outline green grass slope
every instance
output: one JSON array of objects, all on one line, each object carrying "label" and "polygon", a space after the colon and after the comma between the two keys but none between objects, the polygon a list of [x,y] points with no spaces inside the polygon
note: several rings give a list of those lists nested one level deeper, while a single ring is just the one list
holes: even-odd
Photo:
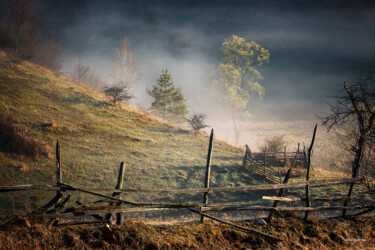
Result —
[{"label": "green grass slope", "polygon": [[[162,121],[153,116],[134,107],[123,104],[118,107],[112,107],[104,95],[79,82],[55,74],[41,67],[25,62],[19,64],[13,63],[5,53],[0,52],[0,111],[2,115],[11,116],[16,123],[27,127],[27,135],[47,144],[54,151],[56,140],[60,140],[63,169],[63,181],[81,187],[98,187],[109,188],[114,187],[120,163],[124,160],[126,167],[124,186],[130,188],[194,188],[203,186],[208,140],[208,135],[194,135],[189,131]],[[3,149],[0,153],[0,185],[27,184],[55,184],[55,160],[44,156],[30,157],[7,153]],[[241,166],[244,150],[231,146],[224,142],[215,140],[213,153],[211,186],[232,186],[258,184],[262,182],[254,178]],[[0,199],[9,201],[14,194],[1,194]],[[18,199],[13,199],[17,206]],[[48,128],[46,124],[54,124]]]}]

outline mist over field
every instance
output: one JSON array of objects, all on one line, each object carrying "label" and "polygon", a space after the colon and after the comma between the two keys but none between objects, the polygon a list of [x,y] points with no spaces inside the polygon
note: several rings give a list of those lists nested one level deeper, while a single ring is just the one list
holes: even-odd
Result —
[{"label": "mist over field", "polygon": [[[218,129],[218,136],[232,142],[230,114],[221,101],[212,94],[210,73],[215,70],[222,58],[220,50],[221,43],[233,34],[256,42],[270,51],[270,62],[260,66],[259,70],[264,79],[259,82],[265,88],[265,95],[262,101],[254,97],[250,102],[249,109],[253,118],[241,130],[248,130],[247,126],[259,122],[274,121],[310,121],[317,122],[316,114],[328,110],[329,97],[335,94],[342,86],[344,80],[349,82],[355,80],[360,69],[374,62],[375,20],[373,3],[366,1],[353,2],[349,1],[250,1],[116,1],[55,1],[35,0],[34,3],[39,15],[42,30],[54,30],[62,46],[63,68],[65,74],[70,75],[79,58],[93,69],[109,84],[114,81],[112,71],[116,50],[120,45],[123,37],[129,37],[131,49],[136,52],[141,69],[142,77],[130,86],[135,98],[129,102],[147,110],[152,101],[144,89],[153,85],[163,69],[168,69],[176,85],[181,86],[190,112],[203,112],[208,114],[208,125]],[[242,137],[241,145],[251,139]]]}]

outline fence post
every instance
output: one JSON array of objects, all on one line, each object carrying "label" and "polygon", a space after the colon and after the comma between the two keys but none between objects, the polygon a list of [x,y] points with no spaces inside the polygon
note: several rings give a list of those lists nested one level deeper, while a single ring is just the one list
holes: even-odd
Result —
[{"label": "fence post", "polygon": [[[316,123],[314,130],[312,139],[309,149],[308,147],[307,162],[307,168],[306,181],[308,181],[310,177],[311,161],[311,154],[315,139],[317,127],[317,125]],[[309,197],[309,185],[306,185],[306,207],[311,207],[311,205]],[[309,212],[307,211],[306,210],[304,219],[307,220]]]},{"label": "fence post", "polygon": [[285,168],[287,164],[287,160],[286,149],[286,145],[284,148],[284,168]]},{"label": "fence post", "polygon": [[[119,171],[117,183],[115,187],[115,189],[122,189],[123,185],[123,181],[124,177],[125,167],[124,162],[121,162]],[[122,221],[122,213],[117,213],[116,216],[116,223],[117,225],[121,225]],[[111,213],[107,213],[105,217],[105,220],[109,221],[111,217]],[[112,194],[112,198],[121,194],[120,192],[115,192]],[[116,205],[121,205],[121,201],[120,203],[116,203]],[[110,203],[110,205],[113,205],[115,203]]]},{"label": "fence post", "polygon": [[62,181],[62,173],[61,166],[62,168],[61,162],[61,158],[59,142],[57,139],[56,146],[56,175],[57,179],[56,181],[58,187]]},{"label": "fence post", "polygon": [[[57,139],[56,146],[56,185],[60,187],[60,183],[62,183],[61,159],[60,147],[59,142]],[[57,191],[56,194],[56,196],[48,203],[44,206],[42,206],[46,209],[54,204],[55,204],[55,209],[57,208],[59,203],[60,203],[62,196],[63,196],[61,191]],[[48,229],[50,226],[58,224],[59,218],[53,218],[48,221],[47,225]]]},{"label": "fence post", "polygon": [[[286,174],[283,182],[284,184],[288,183],[290,175],[292,168],[291,166]],[[281,188],[278,193],[277,196],[278,197],[282,197],[284,195],[285,189],[286,188]],[[268,219],[267,217],[268,222],[271,221],[272,217],[273,217],[274,213],[272,210],[269,214]],[[274,201],[272,208],[273,207],[277,207],[279,203],[279,201]]]},{"label": "fence post", "polygon": [[[209,188],[210,184],[210,180],[211,164],[212,155],[213,143],[214,131],[212,128],[211,132],[209,142],[208,152],[206,166],[206,170],[204,187],[207,188]],[[203,204],[207,204],[208,202],[208,192],[205,192],[203,198]],[[202,214],[200,222],[203,223],[205,219],[205,218]]]},{"label": "fence post", "polygon": [[[119,176],[118,175],[118,180],[117,184],[116,189],[122,189],[123,185],[123,181],[124,177],[125,167],[124,162],[121,162]],[[122,223],[122,213],[117,213],[116,216],[116,221],[117,225],[121,225]],[[117,203],[117,205],[121,205],[121,203]],[[120,194],[122,193],[117,193]]]},{"label": "fence post", "polygon": [[265,171],[266,167],[266,163],[267,151],[267,147],[265,147],[264,156],[264,177],[266,175]]}]

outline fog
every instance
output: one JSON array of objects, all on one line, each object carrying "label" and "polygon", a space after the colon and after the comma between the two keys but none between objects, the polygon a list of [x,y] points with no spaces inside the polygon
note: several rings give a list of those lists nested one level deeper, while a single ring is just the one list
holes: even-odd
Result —
[{"label": "fog", "polygon": [[163,69],[168,69],[176,86],[182,86],[189,111],[204,112],[209,115],[209,124],[214,127],[228,120],[226,109],[211,94],[209,73],[216,68],[221,59],[220,44],[233,34],[255,41],[270,51],[271,56],[268,64],[262,65],[259,69],[264,78],[261,82],[265,89],[265,98],[261,101],[253,100],[250,105],[253,116],[252,121],[303,120],[316,120],[315,114],[327,110],[328,96],[334,95],[340,88],[344,80],[351,81],[355,79],[360,69],[373,61],[375,54],[375,24],[374,5],[365,1],[353,3],[349,1],[271,1],[250,1],[176,1],[68,1],[59,1],[35,0],[43,29],[55,31],[62,44],[64,71],[71,72],[79,57],[94,69],[109,83],[113,80],[111,73],[115,51],[119,46],[124,36],[129,38],[132,50],[136,51],[141,68],[142,78],[131,86],[135,97],[132,104],[148,109],[151,102],[144,89],[153,85]]}]

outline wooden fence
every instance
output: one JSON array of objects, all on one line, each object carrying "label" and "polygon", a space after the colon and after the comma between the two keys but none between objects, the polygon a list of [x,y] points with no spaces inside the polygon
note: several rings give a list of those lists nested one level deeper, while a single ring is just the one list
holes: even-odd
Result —
[{"label": "wooden fence", "polygon": [[[213,141],[214,133],[212,129],[209,142],[206,169],[204,188],[175,189],[161,189],[157,190],[153,189],[131,189],[122,187],[125,168],[125,164],[121,162],[117,183],[114,189],[102,188],[82,188],[63,182],[61,158],[59,143],[56,144],[56,171],[57,181],[56,185],[32,185],[0,186],[0,192],[7,192],[29,190],[51,191],[56,193],[52,199],[40,209],[45,212],[45,218],[49,219],[48,226],[59,225],[59,218],[74,218],[78,216],[88,216],[94,219],[90,221],[69,222],[70,224],[95,223],[106,223],[110,222],[112,214],[116,214],[116,220],[117,224],[122,224],[122,217],[123,213],[158,211],[173,209],[186,209],[201,216],[202,223],[204,218],[209,218],[242,230],[254,233],[273,240],[280,241],[281,239],[277,237],[215,217],[208,213],[211,211],[221,212],[232,211],[269,211],[269,215],[267,219],[270,221],[276,212],[289,211],[305,211],[305,218],[307,221],[309,212],[313,211],[316,212],[327,210],[361,210],[353,215],[359,215],[375,210],[375,204],[364,204],[352,206],[347,206],[352,196],[328,198],[311,197],[309,190],[310,185],[322,185],[353,184],[362,182],[360,178],[319,179],[309,180],[310,166],[310,159],[316,131],[315,127],[313,138],[310,146],[307,152],[307,176],[305,181],[293,183],[289,183],[290,175],[292,167],[287,172],[282,183],[278,184],[274,184],[228,187],[210,187],[211,158],[212,158]],[[263,199],[274,201],[273,205],[269,207],[265,206],[255,206],[248,202],[241,201],[237,202],[209,203],[208,197],[208,193],[221,192],[254,191],[256,190],[279,190],[277,196],[264,196]],[[140,202],[132,201],[122,198],[121,194],[131,194],[129,193],[160,194],[182,194],[203,193],[203,198],[202,203],[187,202],[183,203],[157,202]],[[72,204],[71,199],[72,195],[64,195],[67,193],[82,192],[99,198],[101,199],[86,205],[78,201]],[[283,197],[287,188],[298,187],[302,187],[305,186],[306,192],[304,198],[294,197]],[[312,203],[317,201],[332,202],[345,201],[344,206],[319,206],[311,207]],[[279,202],[290,202],[293,201],[303,201],[307,205],[300,207],[279,207]],[[250,159],[251,151],[247,148],[244,163]],[[255,171],[263,171],[259,169]]]},{"label": "wooden fence", "polygon": [[[306,147],[304,150],[300,150],[300,144],[298,144],[298,149],[294,152],[287,152],[285,146],[283,152],[277,152],[267,151],[266,147],[263,153],[252,153],[248,145],[245,145],[246,150],[242,166],[249,170],[252,174],[263,177],[265,179],[273,183],[282,183],[282,175],[280,171],[280,167],[286,168],[289,162],[291,167],[302,166],[303,168],[307,168],[307,158]],[[277,172],[275,169],[277,166]]]}]

